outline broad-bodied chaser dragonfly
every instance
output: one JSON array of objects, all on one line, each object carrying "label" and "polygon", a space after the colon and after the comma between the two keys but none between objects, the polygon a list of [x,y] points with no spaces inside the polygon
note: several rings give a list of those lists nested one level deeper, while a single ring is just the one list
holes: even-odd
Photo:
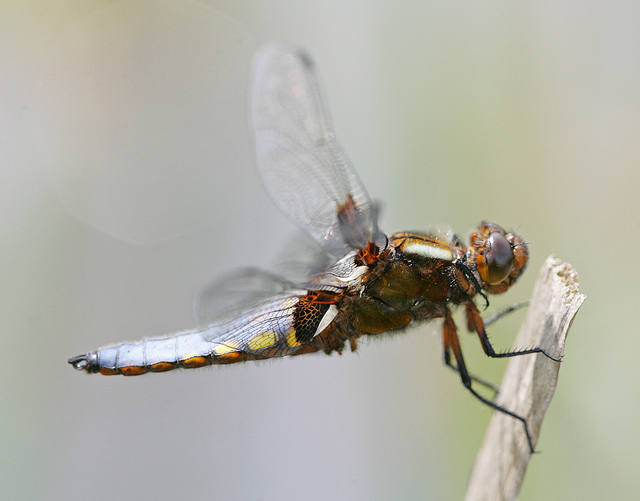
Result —
[{"label": "broad-bodied chaser dragonfly", "polygon": [[272,282],[271,294],[256,301],[229,320],[219,321],[201,330],[107,347],[69,359],[74,368],[91,373],[133,375],[286,356],[294,356],[320,351],[341,353],[347,342],[353,352],[360,337],[405,329],[409,324],[442,317],[444,362],[458,372],[465,387],[483,403],[522,422],[532,452],[533,446],[526,420],[478,393],[472,383],[487,384],[468,374],[451,311],[453,306],[464,305],[468,327],[478,335],[484,352],[491,358],[541,353],[557,361],[540,347],[497,354],[488,339],[483,320],[473,298],[480,295],[488,305],[487,294],[504,293],[524,271],[528,258],[527,245],[518,235],[486,221],[471,233],[468,247],[455,236],[409,232],[387,235],[378,228],[376,207],[336,139],[311,60],[305,53],[276,46],[267,46],[254,59],[251,104],[257,162],[268,191],[278,207],[322,246],[328,264],[320,272],[310,273],[305,281],[296,284],[263,272],[258,274],[263,282]]}]

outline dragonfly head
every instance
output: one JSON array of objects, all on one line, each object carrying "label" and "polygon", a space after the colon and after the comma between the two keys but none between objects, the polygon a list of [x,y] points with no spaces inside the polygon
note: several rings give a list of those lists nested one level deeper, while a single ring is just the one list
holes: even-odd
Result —
[{"label": "dragonfly head", "polygon": [[474,266],[480,278],[483,289],[494,294],[505,292],[517,279],[525,269],[528,259],[528,250],[526,244],[520,237],[513,233],[508,233],[495,223],[483,222],[471,235],[467,258],[468,263]]}]

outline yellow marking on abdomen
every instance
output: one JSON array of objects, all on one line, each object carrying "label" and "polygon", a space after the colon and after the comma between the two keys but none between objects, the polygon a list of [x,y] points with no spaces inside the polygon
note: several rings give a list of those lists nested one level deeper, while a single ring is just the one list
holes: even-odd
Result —
[{"label": "yellow marking on abdomen", "polygon": [[209,358],[202,356],[195,356],[184,360],[181,363],[183,367],[188,368],[198,368],[207,365],[209,362]]},{"label": "yellow marking on abdomen", "polygon": [[276,334],[273,332],[265,332],[258,334],[248,341],[247,345],[249,349],[254,350],[258,350],[266,348],[273,346],[276,342]]},{"label": "yellow marking on abdomen", "polygon": [[120,371],[123,375],[128,376],[135,376],[144,374],[148,371],[145,367],[139,366],[126,366],[120,368]]},{"label": "yellow marking on abdomen", "polygon": [[242,361],[246,359],[246,354],[238,351],[227,353],[216,357],[215,362],[222,364],[228,364]]},{"label": "yellow marking on abdomen", "polygon": [[109,368],[101,367],[99,370],[100,374],[105,375],[114,375],[118,374],[118,370]]},{"label": "yellow marking on abdomen", "polygon": [[227,354],[233,352],[237,351],[239,347],[239,343],[235,341],[229,341],[227,342],[218,344],[213,350],[213,354],[218,356]]},{"label": "yellow marking on abdomen", "polygon": [[151,365],[149,368],[151,372],[164,372],[176,368],[176,365],[172,363],[168,362],[158,362],[158,363]]}]

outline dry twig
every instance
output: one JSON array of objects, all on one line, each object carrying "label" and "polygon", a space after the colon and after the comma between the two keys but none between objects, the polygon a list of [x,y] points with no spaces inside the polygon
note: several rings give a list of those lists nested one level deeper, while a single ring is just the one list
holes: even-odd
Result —
[{"label": "dry twig", "polygon": [[[569,264],[563,263],[557,258],[549,257],[543,265],[536,283],[527,316],[517,338],[516,347],[540,346],[552,354],[563,355],[566,336],[575,315],[585,298],[579,291],[578,275]],[[477,456],[470,478],[465,501],[487,500],[494,501],[516,500],[520,491],[531,455],[521,423],[497,411],[492,417],[482,446]],[[515,357],[511,359],[506,370],[498,399],[499,403],[525,417],[529,425],[533,443],[537,443],[543,419],[555,391],[560,364],[541,355]]]}]

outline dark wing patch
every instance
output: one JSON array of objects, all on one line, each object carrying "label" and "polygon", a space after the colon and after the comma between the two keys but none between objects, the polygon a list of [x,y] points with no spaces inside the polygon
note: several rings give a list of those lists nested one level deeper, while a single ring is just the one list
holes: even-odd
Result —
[{"label": "dark wing patch", "polygon": [[293,315],[293,325],[295,329],[297,340],[301,343],[306,343],[314,337],[323,318],[331,305],[339,302],[343,296],[339,293],[331,293],[324,291],[310,291],[307,295],[300,298]]},{"label": "dark wing patch", "polygon": [[262,304],[237,316],[232,320],[223,324],[211,326],[210,333],[206,340],[214,344],[213,356],[227,356],[232,353],[245,353],[255,357],[266,358],[293,354],[304,344],[313,338],[320,323],[330,305],[339,302],[342,294],[323,291],[316,291],[301,295],[288,295],[269,299]]}]

